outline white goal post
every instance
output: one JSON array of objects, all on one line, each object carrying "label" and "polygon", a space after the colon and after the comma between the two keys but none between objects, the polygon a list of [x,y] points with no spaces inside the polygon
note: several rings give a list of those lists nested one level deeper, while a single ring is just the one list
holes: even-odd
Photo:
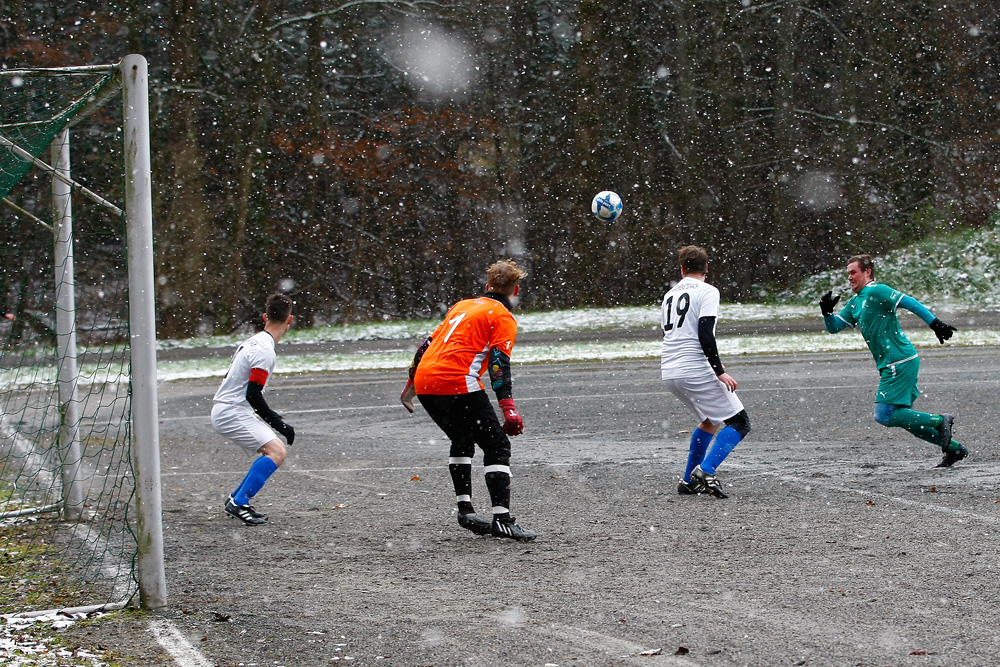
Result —
[{"label": "white goal post", "polygon": [[125,211],[127,242],[131,363],[132,373],[134,459],[137,493],[138,580],[141,605],[148,609],[166,606],[166,593],[162,529],[162,517],[156,361],[155,291],[153,265],[153,227],[147,62],[141,55],[128,55],[119,64],[123,95],[125,183]]},{"label": "white goal post", "polygon": [[[125,254],[127,258],[129,380],[130,396],[131,466],[135,484],[135,577],[141,606],[149,610],[167,606],[164,564],[156,369],[156,340],[152,197],[147,62],[141,55],[129,55],[116,65],[23,70],[26,76],[56,76],[92,71],[114,72],[121,89],[122,109],[124,201],[123,210],[75,181],[70,174],[70,122],[54,136],[49,149],[50,164],[43,161],[0,132],[0,148],[51,176],[53,219],[50,226],[4,197],[3,202],[18,214],[51,230],[55,239],[56,307],[54,330],[59,363],[56,381],[63,426],[59,438],[63,445],[61,467],[63,497],[60,509],[66,521],[85,519],[84,498],[79,479],[80,445],[77,391],[79,372],[77,368],[75,284],[73,273],[73,244],[72,195],[75,191],[102,206],[125,223]],[[76,119],[88,114],[115,94],[116,86],[93,98],[77,112]],[[98,607],[115,608],[127,603],[127,599]],[[28,511],[53,511],[51,506]]]}]

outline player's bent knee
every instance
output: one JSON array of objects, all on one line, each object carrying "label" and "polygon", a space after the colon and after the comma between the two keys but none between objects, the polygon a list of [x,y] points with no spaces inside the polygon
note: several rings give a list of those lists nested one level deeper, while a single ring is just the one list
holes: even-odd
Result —
[{"label": "player's bent knee", "polygon": [[285,460],[287,451],[285,445],[277,438],[266,443],[257,451],[272,460],[278,468],[281,466]]},{"label": "player's bent knee", "polygon": [[874,407],[874,420],[880,424],[889,427],[891,418],[895,406],[887,403],[876,403]]},{"label": "player's bent knee", "polygon": [[751,429],[751,426],[748,414],[745,409],[727,420],[725,420],[725,424],[740,433],[741,439],[746,437],[749,433]]}]

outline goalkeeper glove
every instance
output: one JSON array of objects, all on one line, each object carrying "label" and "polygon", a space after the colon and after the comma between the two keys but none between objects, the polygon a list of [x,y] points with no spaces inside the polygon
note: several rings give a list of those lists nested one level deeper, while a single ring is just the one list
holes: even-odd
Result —
[{"label": "goalkeeper glove", "polygon": [[400,396],[401,404],[412,414],[415,410],[413,400],[415,396],[415,390],[413,380],[409,379],[406,384],[403,391]]},{"label": "goalkeeper glove", "polygon": [[956,327],[947,324],[936,317],[929,325],[934,332],[941,344],[952,337],[953,333],[957,331]]},{"label": "goalkeeper glove", "polygon": [[513,436],[523,433],[524,427],[523,421],[521,417],[517,412],[513,398],[506,398],[498,401],[504,416],[503,431],[508,435]]},{"label": "goalkeeper glove", "polygon": [[835,297],[832,295],[832,290],[823,295],[819,303],[821,310],[824,317],[833,315],[835,307],[838,302],[841,298],[839,294]]}]

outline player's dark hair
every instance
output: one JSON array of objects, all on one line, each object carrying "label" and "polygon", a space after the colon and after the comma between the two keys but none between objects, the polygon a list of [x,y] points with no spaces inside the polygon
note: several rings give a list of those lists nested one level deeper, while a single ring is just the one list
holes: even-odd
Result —
[{"label": "player's dark hair", "polygon": [[708,259],[707,251],[703,248],[698,246],[690,245],[681,248],[678,252],[678,257],[680,265],[686,273],[704,274],[707,271]]},{"label": "player's dark hair", "polygon": [[870,270],[873,280],[875,275],[875,266],[874,259],[868,254],[861,254],[850,257],[848,261],[848,266],[853,263],[857,262],[859,270],[863,273]]},{"label": "player's dark hair", "polygon": [[495,291],[504,294],[511,294],[519,281],[527,275],[525,271],[519,267],[517,263],[512,260],[502,260],[494,263],[487,268],[487,281],[490,288]]},{"label": "player's dark hair", "polygon": [[268,297],[266,304],[266,313],[268,321],[275,322],[285,322],[291,313],[293,305],[293,301],[288,296],[279,293],[275,293]]}]

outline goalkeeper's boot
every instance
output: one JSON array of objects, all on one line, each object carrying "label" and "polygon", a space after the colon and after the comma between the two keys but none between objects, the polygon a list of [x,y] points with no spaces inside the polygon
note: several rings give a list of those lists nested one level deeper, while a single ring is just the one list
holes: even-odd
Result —
[{"label": "goalkeeper's boot", "polygon": [[267,518],[258,513],[249,505],[237,505],[232,498],[229,498],[225,506],[225,511],[230,515],[238,519],[247,525],[260,525],[267,522]]},{"label": "goalkeeper's boot", "polygon": [[957,450],[945,450],[942,460],[935,466],[941,468],[946,467],[950,467],[955,463],[967,457],[969,452],[964,445],[960,445]]},{"label": "goalkeeper's boot", "polygon": [[942,422],[937,428],[939,435],[939,444],[944,451],[947,451],[952,439],[952,430],[954,419],[954,415],[945,414],[941,414]]},{"label": "goalkeeper's boot", "polygon": [[697,479],[692,477],[691,482],[685,482],[682,478],[678,484],[677,491],[679,495],[698,495],[706,492],[707,491],[703,484]]},{"label": "goalkeeper's boot", "polygon": [[721,483],[717,480],[716,476],[705,473],[700,466],[696,466],[691,473],[692,482],[696,480],[704,487],[705,492],[717,498],[727,498],[728,496],[723,490]]},{"label": "goalkeeper's boot", "polygon": [[491,528],[491,534],[496,537],[510,538],[520,541],[532,541],[537,537],[537,533],[523,528],[517,524],[515,519],[509,514],[495,515],[492,521]]},{"label": "goalkeeper's boot", "polygon": [[478,535],[489,535],[491,532],[491,522],[478,515],[475,512],[465,513],[466,514],[458,513],[458,522],[460,526]]}]

